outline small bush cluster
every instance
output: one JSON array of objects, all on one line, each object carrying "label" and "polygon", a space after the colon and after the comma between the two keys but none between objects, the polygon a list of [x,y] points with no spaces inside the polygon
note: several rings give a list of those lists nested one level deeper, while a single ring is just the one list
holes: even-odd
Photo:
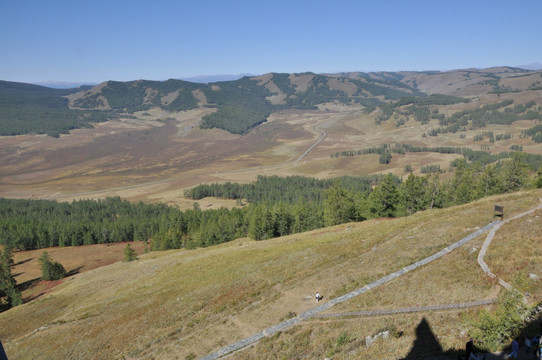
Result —
[{"label": "small bush cluster", "polygon": [[46,281],[54,280],[58,280],[64,277],[66,273],[64,267],[60,263],[52,261],[48,255],[47,251],[44,251],[38,260],[42,270],[42,276],[43,280],[48,280]]},{"label": "small bush cluster", "polygon": [[482,345],[489,350],[494,351],[498,349],[508,342],[510,338],[512,338],[517,335],[516,332],[523,324],[528,309],[524,303],[521,293],[515,290],[505,290],[499,297],[496,309],[492,312],[483,309],[476,320],[471,324],[473,327],[472,337],[478,339]]}]

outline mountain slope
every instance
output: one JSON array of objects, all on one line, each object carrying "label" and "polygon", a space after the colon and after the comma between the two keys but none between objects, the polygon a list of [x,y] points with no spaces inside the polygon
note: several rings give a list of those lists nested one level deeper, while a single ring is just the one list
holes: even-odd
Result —
[{"label": "mountain slope", "polygon": [[372,79],[382,81],[399,81],[408,86],[426,94],[440,94],[466,97],[479,96],[490,93],[503,93],[536,89],[542,86],[541,78],[542,72],[510,67],[496,67],[484,69],[462,69],[446,71],[427,71],[417,72],[411,71],[389,72],[373,72],[369,73],[357,72],[334,74],[329,76],[339,76],[354,79]]},{"label": "mountain slope", "polygon": [[288,109],[315,109],[323,103],[336,103],[369,107],[407,96],[425,96],[429,94],[441,94],[470,97],[491,93],[502,93],[542,89],[541,71],[536,72],[510,67],[499,68],[455,70],[451,71],[347,73],[319,75],[311,73],[293,74],[268,73],[264,75],[204,84],[172,79],[163,82],[142,80],[126,82],[107,81],[92,88],[84,87],[78,89],[60,90],[45,88],[34,85],[0,82],[0,92],[3,96],[0,105],[0,135],[12,135],[30,133],[47,133],[56,136],[78,127],[88,127],[90,123],[103,121],[114,117],[121,113],[132,113],[157,108],[170,112],[184,111],[199,108],[215,108],[214,113],[203,116],[201,128],[219,128],[235,134],[244,134],[265,121],[272,112]]},{"label": "mountain slope", "polygon": [[89,87],[82,87],[74,89],[53,89],[41,86],[14,82],[0,81],[0,136],[6,136],[30,133],[45,134],[56,137],[61,133],[66,133],[72,129],[88,127],[93,123],[104,121],[113,116],[106,112],[74,110],[69,108],[69,103],[66,96],[79,91],[84,91]]},{"label": "mountain slope", "polygon": [[331,78],[310,73],[302,74],[269,74],[257,77],[244,77],[238,80],[203,84],[171,79],[163,82],[142,80],[127,82],[108,81],[91,88],[56,90],[38,86],[5,82],[0,83],[1,104],[0,135],[13,135],[29,133],[47,133],[55,136],[78,127],[88,127],[91,122],[100,122],[114,117],[121,113],[132,113],[157,108],[170,112],[184,111],[199,108],[212,108],[216,111],[203,117],[201,128],[219,128],[235,134],[244,134],[254,127],[266,121],[271,112],[287,109],[314,109],[322,103],[331,102],[369,106],[409,95],[425,95],[399,82],[361,79]]},{"label": "mountain slope", "polygon": [[[341,226],[260,242],[242,239],[215,247],[186,251],[151,252],[130,263],[118,263],[71,277],[42,297],[0,314],[0,336],[10,359],[79,358],[137,358],[141,359],[198,358],[315,306],[313,295],[316,290],[322,293],[326,302],[438,251],[492,221],[494,202],[504,205],[507,218],[539,205],[538,197],[542,195],[539,190],[500,196],[453,208],[427,211],[405,218],[386,220],[382,219]],[[473,319],[472,310],[395,316],[385,318],[317,321],[311,320],[263,341],[252,348],[238,354],[238,358],[324,358],[329,351],[339,358],[398,358],[406,355],[415,341],[416,327],[424,317],[445,350],[462,348],[467,335],[461,335],[468,325],[462,318],[467,311]],[[408,306],[435,305],[494,298],[501,289],[496,281],[489,281],[476,264],[476,253],[484,239],[478,238],[437,261],[342,305],[333,311],[390,309]],[[507,281],[519,274],[540,273],[535,264],[541,253],[534,244],[540,241],[541,222],[535,220],[540,212],[502,229],[493,243],[502,244],[505,238],[511,247],[490,249],[489,266]],[[394,329],[404,335],[370,347],[362,345],[366,336],[377,334],[383,328]],[[542,301],[542,284],[528,281],[532,301]],[[516,239],[534,251],[526,252]],[[349,339],[337,346],[339,336]]]},{"label": "mountain slope", "polygon": [[122,83],[110,81],[90,90],[71,95],[69,99],[72,107],[79,109],[111,109],[117,111],[135,112],[157,107],[167,111],[177,111],[188,110],[203,106],[215,108],[216,112],[203,117],[202,128],[219,128],[237,134],[243,134],[265,121],[271,112],[286,109],[316,109],[317,105],[329,102],[338,102],[346,104],[356,103],[367,106],[379,104],[387,100],[395,100],[408,95],[424,96],[425,95],[397,81],[367,80],[328,77],[311,73],[299,74],[280,74],[273,73],[255,77],[244,77],[238,80],[204,84],[198,84],[172,79],[162,82],[144,80]]}]

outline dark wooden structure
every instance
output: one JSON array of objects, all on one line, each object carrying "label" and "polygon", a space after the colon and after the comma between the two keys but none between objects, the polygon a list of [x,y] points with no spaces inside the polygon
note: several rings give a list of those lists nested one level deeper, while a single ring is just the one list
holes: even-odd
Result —
[{"label": "dark wooden structure", "polygon": [[504,206],[499,205],[495,205],[494,210],[494,217],[499,216],[502,218],[500,219],[504,218]]}]

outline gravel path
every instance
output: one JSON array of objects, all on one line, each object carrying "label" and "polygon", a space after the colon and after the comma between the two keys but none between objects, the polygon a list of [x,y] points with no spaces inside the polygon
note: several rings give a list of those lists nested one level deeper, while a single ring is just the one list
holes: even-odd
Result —
[{"label": "gravel path", "polygon": [[[501,222],[497,220],[491,223],[453,244],[430,256],[351,292],[322,304],[301,314],[296,317],[267,328],[261,332],[224,347],[219,350],[204,357],[200,360],[213,360],[232,353],[256,342],[264,338],[309,318],[323,318],[353,316],[378,316],[412,312],[445,310],[476,306],[480,306],[492,304],[496,300],[483,300],[465,303],[420,307],[405,308],[386,310],[352,312],[332,314],[318,314],[337,304],[341,303],[401,276],[419,267],[427,264],[439,258],[470,241],[489,230],[490,231],[478,255],[478,262],[484,272],[493,278],[496,277],[490,270],[487,264],[485,263],[484,258],[497,230],[503,225],[507,223],[532,213],[542,208],[542,204],[537,207],[528,211]],[[499,353],[497,354],[486,354],[486,359],[503,359],[503,354]],[[500,284],[507,289],[512,289],[511,285],[507,283],[503,280],[499,279]],[[325,139],[325,134],[320,140]]]},{"label": "gravel path", "polygon": [[[497,224],[491,230],[486,238],[478,255],[478,262],[484,272],[491,277],[495,279],[496,275],[492,273],[487,264],[484,260],[484,258],[497,230],[503,225],[507,223],[532,213],[542,208],[542,204],[528,211],[501,222]],[[512,289],[511,285],[500,278],[498,280],[501,285],[507,289]]]},{"label": "gravel path", "polygon": [[453,244],[430,256],[414,263],[404,268],[386,276],[363,287],[322,304],[314,308],[304,312],[296,317],[285,321],[265,329],[258,333],[229,345],[224,347],[219,350],[204,357],[200,360],[213,360],[229,354],[235,351],[239,350],[279,331],[281,331],[304,320],[311,318],[337,304],[341,303],[386,283],[422,266],[427,264],[445,255],[475,238],[496,226],[501,221],[495,221],[482,228]]}]

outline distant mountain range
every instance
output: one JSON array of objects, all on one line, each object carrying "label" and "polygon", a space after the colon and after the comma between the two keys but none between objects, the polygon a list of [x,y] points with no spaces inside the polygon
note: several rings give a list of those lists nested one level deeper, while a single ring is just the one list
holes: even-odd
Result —
[{"label": "distant mountain range", "polygon": [[[201,128],[219,128],[235,134],[244,134],[265,121],[271,112],[289,109],[313,110],[326,103],[338,103],[370,107],[407,97],[423,97],[434,94],[468,97],[491,93],[503,93],[542,89],[542,72],[510,67],[496,67],[485,69],[464,69],[451,71],[399,72],[354,72],[330,74],[301,73],[297,74],[271,73],[258,76],[225,75],[192,78],[192,82],[181,80],[154,81],[142,80],[125,82],[109,81],[94,86],[84,85],[78,88],[59,89],[19,83],[0,81],[0,135],[14,135],[28,133],[45,133],[55,136],[75,128],[88,127],[92,123],[114,118],[121,114],[147,110],[154,107],[170,112],[183,111],[202,107],[217,109],[213,113],[203,116]],[[47,83],[58,87],[81,85],[80,83]],[[231,77],[238,79],[226,80]]]},{"label": "distant mountain range", "polygon": [[96,84],[98,83],[80,82],[73,82],[53,81],[50,81],[46,82],[36,82],[31,84],[57,89],[69,89],[76,88],[84,86],[88,86],[90,87],[98,85]]},{"label": "distant mountain range", "polygon": [[229,75],[231,74],[215,75],[207,75],[195,76],[191,77],[179,78],[181,80],[198,83],[208,83],[226,81],[234,81],[246,76],[254,76],[254,74],[250,74],[246,73],[247,74]]},{"label": "distant mountain range", "polygon": [[542,70],[542,64],[540,63],[531,63],[526,65],[522,65],[516,66],[519,68],[527,70],[535,71]]}]

